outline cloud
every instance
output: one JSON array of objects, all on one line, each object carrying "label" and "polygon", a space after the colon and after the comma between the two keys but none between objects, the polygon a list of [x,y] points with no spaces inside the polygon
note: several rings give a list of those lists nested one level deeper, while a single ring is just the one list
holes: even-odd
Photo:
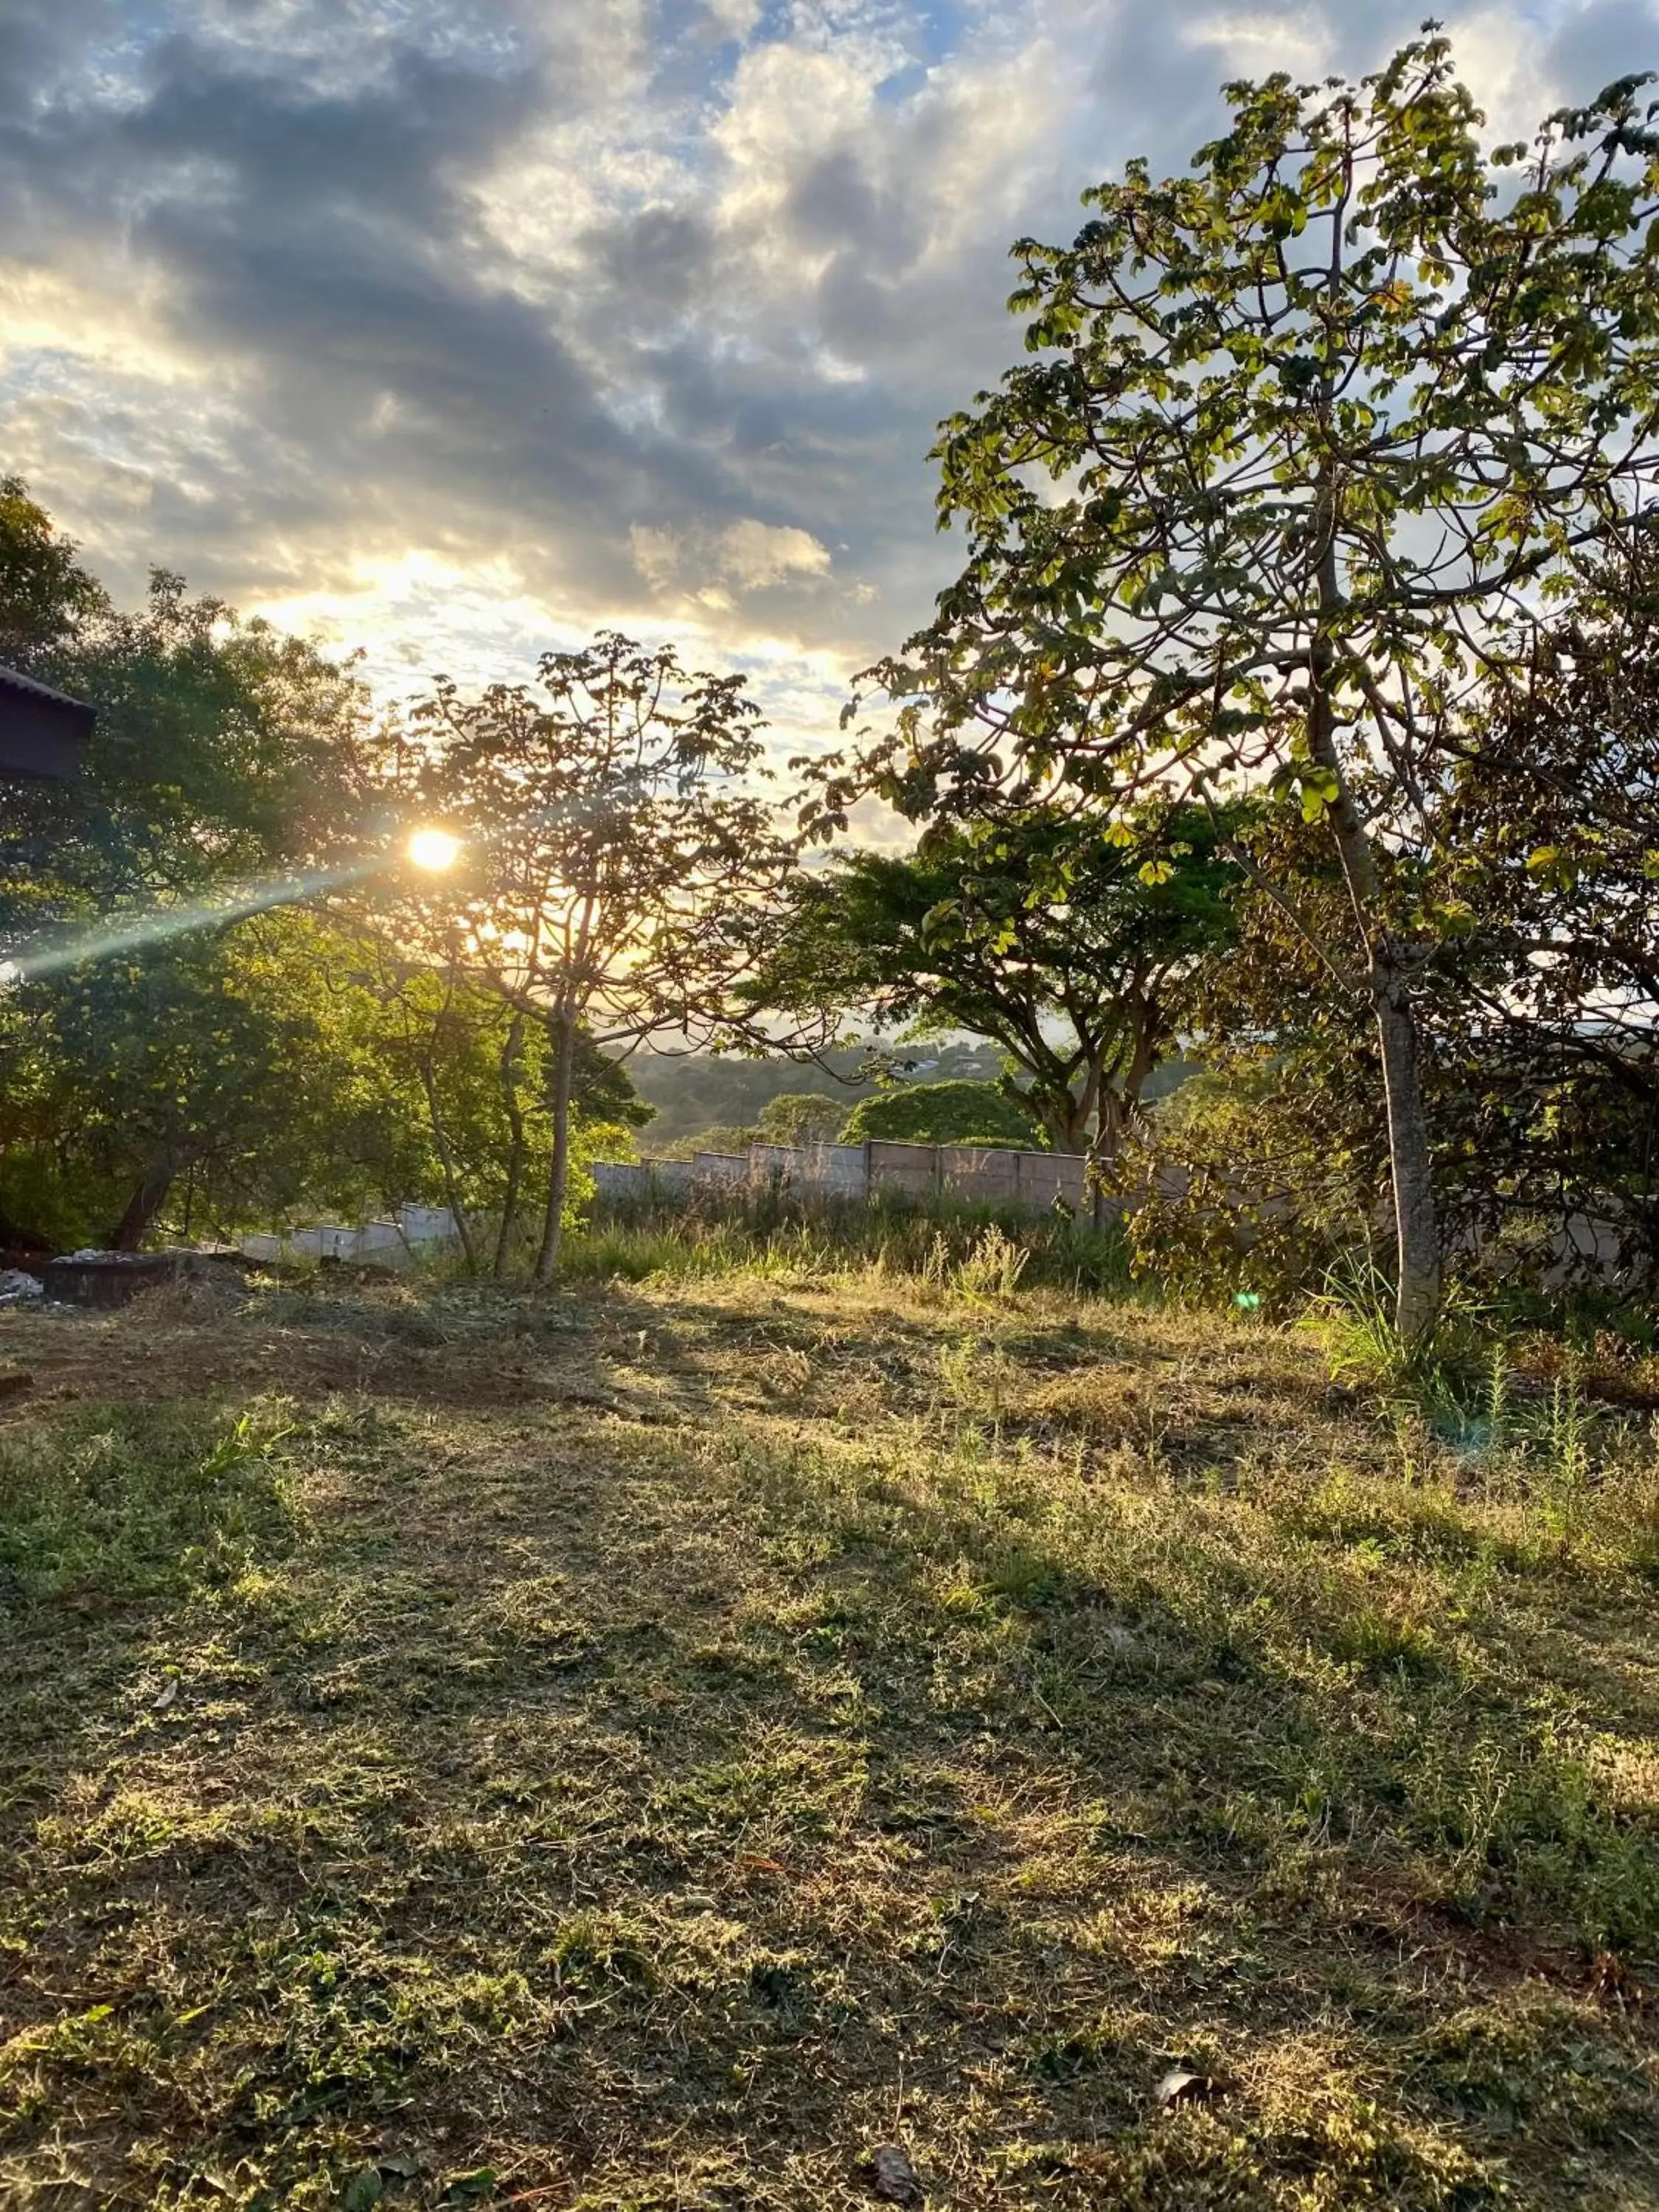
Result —
[{"label": "cloud", "polygon": [[1548,57],[1550,72],[1559,84],[1568,85],[1579,98],[1589,97],[1619,78],[1638,70],[1659,70],[1659,9],[1642,0],[1589,0],[1567,13],[1551,43]]},{"label": "cloud", "polygon": [[706,600],[709,588],[726,584],[743,592],[757,592],[798,577],[827,576],[831,566],[830,551],[807,531],[793,526],[769,526],[755,518],[744,518],[727,526],[718,536],[700,544],[666,529],[635,525],[629,535],[635,568],[650,586],[665,592],[679,583],[698,587]]},{"label": "cloud", "polygon": [[[157,560],[237,600],[366,644],[389,682],[425,665],[521,673],[539,647],[615,622],[749,668],[794,730],[830,738],[844,679],[921,618],[958,554],[933,531],[933,425],[1018,356],[1004,304],[1012,237],[1073,234],[1079,190],[1136,152],[1173,169],[1217,126],[1224,77],[1374,68],[1421,17],[1421,0],[5,0],[0,9],[0,446],[124,590]],[[1654,7],[1632,0],[1487,0],[1446,10],[1474,87],[1506,135],[1522,135],[1546,107],[1659,56]]]}]

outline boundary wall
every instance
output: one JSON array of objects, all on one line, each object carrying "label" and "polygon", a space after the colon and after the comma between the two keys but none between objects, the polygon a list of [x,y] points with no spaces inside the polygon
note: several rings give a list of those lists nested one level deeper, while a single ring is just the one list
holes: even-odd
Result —
[{"label": "boundary wall", "polygon": [[356,1227],[330,1224],[297,1228],[285,1233],[252,1234],[239,1239],[239,1248],[250,1260],[266,1264],[325,1258],[356,1262],[372,1261],[396,1266],[411,1260],[418,1249],[454,1242],[458,1234],[453,1217],[448,1209],[405,1205],[393,1219],[372,1221]]},{"label": "boundary wall", "polygon": [[647,1159],[638,1164],[598,1163],[590,1167],[602,1197],[619,1198],[690,1189],[696,1185],[805,1189],[869,1200],[890,1193],[917,1199],[947,1198],[1040,1214],[1061,1210],[1100,1226],[1119,1216],[1122,1204],[1088,1188],[1086,1161],[1079,1156],[966,1146],[933,1146],[872,1139],[860,1145],[797,1147],[756,1143],[743,1153],[702,1152],[688,1160]]}]

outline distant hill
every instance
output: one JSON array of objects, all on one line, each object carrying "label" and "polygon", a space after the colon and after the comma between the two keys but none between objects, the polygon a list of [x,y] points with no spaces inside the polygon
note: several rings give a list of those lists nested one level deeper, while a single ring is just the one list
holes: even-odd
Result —
[{"label": "distant hill", "polygon": [[[641,1135],[641,1151],[654,1155],[706,1129],[730,1130],[752,1127],[768,1101],[787,1093],[819,1090],[845,1097],[848,1110],[878,1088],[873,1082],[854,1079],[867,1055],[857,1049],[827,1054],[823,1065],[778,1058],[750,1059],[700,1053],[678,1056],[641,1051],[627,1065],[641,1096],[656,1109],[656,1115]],[[915,1083],[994,1079],[1000,1070],[996,1048],[979,1043],[893,1047],[899,1060],[911,1061],[907,1079]]]}]

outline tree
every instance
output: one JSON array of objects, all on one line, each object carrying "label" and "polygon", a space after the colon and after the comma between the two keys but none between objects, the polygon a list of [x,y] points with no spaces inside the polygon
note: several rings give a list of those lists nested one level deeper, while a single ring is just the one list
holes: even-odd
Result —
[{"label": "tree", "polygon": [[[1042,793],[1063,781],[1111,822],[1151,789],[1204,799],[1249,788],[1297,807],[1328,836],[1346,889],[1340,933],[1316,942],[1325,986],[1364,1006],[1376,1032],[1389,1131],[1400,1331],[1415,1338],[1437,1317],[1441,1266],[1419,1006],[1424,978],[1459,925],[1401,895],[1473,693],[1491,669],[1525,660],[1546,591],[1619,537],[1655,484],[1659,395],[1659,146],[1635,76],[1545,123],[1534,145],[1481,149],[1479,112],[1452,75],[1449,47],[1431,26],[1360,86],[1296,87],[1285,75],[1227,88],[1232,126],[1196,155],[1193,174],[1156,183],[1142,161],[1086,196],[1095,212],[1070,247],[1020,242],[1028,362],[942,428],[940,514],[965,522],[969,558],[931,624],[877,675],[902,706],[896,738],[866,750],[860,770],[912,814],[976,811],[988,789]],[[858,773],[831,789],[826,822],[842,813]],[[1292,882],[1269,886],[1304,928]]]},{"label": "tree", "polygon": [[917,1039],[964,1030],[996,1043],[1010,1065],[1009,1084],[1062,1152],[1111,1153],[1155,1071],[1175,1046],[1182,1011],[1199,970],[1228,940],[1228,897],[1237,871],[1216,851],[1224,829],[1206,809],[1145,807],[1131,818],[1127,840],[1114,842],[1054,807],[1000,811],[968,828],[947,821],[933,826],[909,857],[852,850],[797,883],[790,922],[754,987],[771,1004],[823,1003],[839,1015],[864,1010],[881,1029],[908,1023]]},{"label": "tree", "polygon": [[[769,1099],[799,1088],[804,1071],[797,1060],[728,1053],[666,1053],[646,1048],[630,1059],[628,1065],[641,1096],[657,1109],[652,1133],[653,1151],[714,1125],[756,1126]],[[860,1050],[825,1048],[816,1066],[844,1095],[836,1125],[852,1103],[875,1087],[873,1079],[863,1073],[866,1055]]]},{"label": "tree", "polygon": [[1529,659],[1495,672],[1479,733],[1457,759],[1437,817],[1440,896],[1467,915],[1457,981],[1486,1023],[1547,1038],[1573,1063],[1597,1066],[1659,1104],[1659,1062],[1654,1054],[1659,994],[1659,540],[1641,532],[1626,561],[1611,562],[1589,576],[1570,605],[1536,635]]},{"label": "tree", "polygon": [[1641,528],[1623,556],[1595,568],[1534,641],[1528,660],[1494,672],[1479,728],[1458,759],[1437,811],[1434,896],[1464,918],[1462,933],[1437,982],[1432,1015],[1447,1061],[1462,1072],[1461,1096],[1447,1108],[1467,1233],[1513,1235],[1517,1219],[1548,1225],[1553,1269],[1561,1272],[1569,1219],[1596,1219],[1619,1240],[1626,1268],[1650,1279],[1659,1261],[1659,541]]},{"label": "tree", "polygon": [[948,1079],[943,1082],[894,1085],[860,1102],[847,1120],[839,1141],[856,1145],[872,1139],[933,1145],[981,1145],[997,1148],[1036,1150],[1044,1148],[1043,1133],[1035,1121],[999,1085]]},{"label": "tree", "polygon": [[144,914],[224,897],[279,874],[283,890],[301,882],[318,890],[362,865],[375,840],[377,795],[369,784],[371,714],[367,691],[352,672],[263,622],[243,623],[217,599],[189,598],[179,579],[157,573],[140,612],[120,614],[100,603],[51,658],[52,677],[99,708],[80,775],[63,784],[16,781],[0,785],[0,923],[9,954],[94,921],[106,933]]},{"label": "tree", "polygon": [[163,939],[12,983],[0,1002],[0,1174],[6,1209],[59,1239],[95,1237],[119,1250],[138,1249],[179,1187],[189,1186],[207,1219],[270,1218],[302,1202],[356,1206],[396,1178],[402,1195],[419,1196],[426,1161],[416,1099],[374,1077],[373,1004],[335,979],[343,948],[313,915],[289,911]]},{"label": "tree", "polygon": [[554,1131],[536,1280],[549,1282],[557,1266],[569,1156],[570,1107],[580,1035],[586,1024],[599,1044],[629,1043],[667,1034],[695,1042],[722,1037],[743,1022],[732,988],[757,957],[761,923],[793,857],[762,793],[758,714],[739,678],[685,673],[671,647],[651,651],[610,632],[583,650],[544,656],[538,688],[495,684],[471,701],[443,678],[417,720],[429,749],[412,776],[420,799],[465,839],[464,866],[434,923],[447,957],[464,963],[550,1039],[547,1105]]},{"label": "tree", "polygon": [[848,1115],[848,1102],[818,1092],[786,1092],[769,1099],[760,1110],[756,1127],[757,1140],[775,1145],[799,1147],[832,1144]]},{"label": "tree", "polygon": [[[397,1080],[414,1085],[423,1103],[446,1204],[454,1215],[465,1266],[473,1272],[481,1262],[470,1213],[483,1210],[497,1216],[493,1272],[498,1280],[508,1273],[518,1236],[522,1192],[527,1177],[544,1152],[548,1057],[545,1031],[456,957],[442,962],[423,956],[396,934],[397,915],[383,916],[371,902],[353,906],[351,979],[370,993],[385,1017],[374,1049]],[[639,1097],[625,1066],[605,1054],[583,1028],[575,1040],[570,1097],[572,1113],[592,1143],[642,1127],[655,1111]]]},{"label": "tree", "polygon": [[753,1127],[717,1123],[676,1139],[659,1149],[656,1157],[676,1160],[692,1160],[702,1153],[734,1155],[746,1153],[750,1145],[758,1140],[760,1133]]},{"label": "tree", "polygon": [[6,1060],[4,1172],[17,1188],[34,1188],[51,1218],[132,1244],[147,1232],[178,1184],[254,1187],[254,1139],[270,1144],[271,1198],[289,1188],[302,1129],[318,1192],[334,1187],[340,1147],[306,1118],[320,1085],[344,1111],[342,1067],[326,1019],[325,984],[302,957],[302,932],[227,928],[227,915],[307,883],[322,889],[343,866],[361,871],[373,829],[365,780],[368,696],[351,672],[262,623],[242,623],[218,600],[190,599],[179,579],[158,574],[139,612],[118,612],[20,484],[0,484],[0,593],[8,656],[94,703],[100,716],[76,779],[0,785],[0,938],[13,986],[0,1001],[0,1053]]},{"label": "tree", "polygon": [[36,675],[54,672],[55,658],[86,623],[108,611],[101,586],[80,564],[76,546],[56,530],[48,514],[30,498],[21,477],[0,477],[0,663]]}]

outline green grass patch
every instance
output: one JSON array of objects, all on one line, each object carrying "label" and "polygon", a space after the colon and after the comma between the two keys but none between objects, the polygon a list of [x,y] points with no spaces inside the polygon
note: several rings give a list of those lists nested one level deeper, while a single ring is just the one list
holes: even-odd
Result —
[{"label": "green grass patch", "polygon": [[[623,1267],[590,1243],[593,1280],[545,1302],[462,1285],[275,1292],[168,1338],[172,1373],[259,1345],[266,1391],[43,1411],[0,1433],[8,1613],[0,1812],[0,2201],[26,2209],[550,2204],[566,2212],[846,2212],[871,2202],[872,2150],[902,2142],[936,2212],[1346,2212],[1350,2206],[1614,2211],[1658,2202],[1659,1678],[1651,1437],[1613,1409],[1533,1410],[1472,1442],[1383,1386],[1333,1402],[1307,1334],[1067,1295],[976,1230],[939,1257],[930,1223],[901,1267],[893,1249],[774,1245],[775,1263]],[[58,1346],[149,1344],[138,1311],[112,1321],[15,1324],[43,1381]],[[1177,2067],[1212,2086],[1164,2109],[1158,2084]]]},{"label": "green grass patch", "polygon": [[292,1426],[291,1409],[278,1401],[223,1408],[186,1399],[159,1407],[131,1405],[85,1409],[61,1420],[14,1428],[0,1437],[0,1596],[24,1601],[64,1597],[119,1600],[160,1596],[206,1579],[230,1579],[256,1557],[279,1549],[293,1522],[293,1494],[281,1448]]}]

